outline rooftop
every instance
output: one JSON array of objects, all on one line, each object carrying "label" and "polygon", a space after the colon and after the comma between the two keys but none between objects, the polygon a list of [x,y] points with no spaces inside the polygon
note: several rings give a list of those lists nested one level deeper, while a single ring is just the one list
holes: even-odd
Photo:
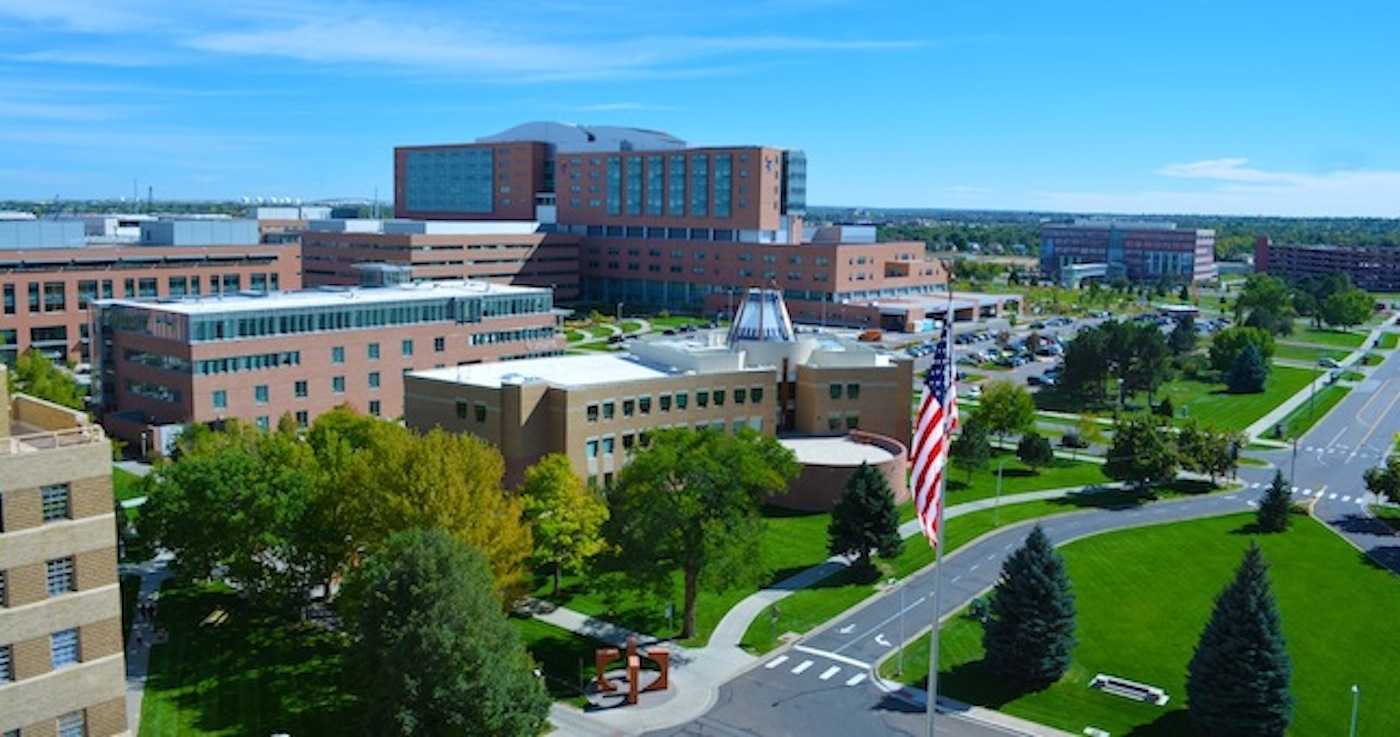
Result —
[{"label": "rooftop", "polygon": [[131,299],[98,300],[97,304],[118,305],[188,315],[285,309],[340,306],[349,301],[360,303],[383,303],[450,298],[477,298],[488,295],[516,295],[549,293],[547,289],[506,285],[482,281],[446,281],[442,282],[421,282],[380,287],[326,287],[286,292],[242,292],[231,294],[149,300]]},{"label": "rooftop", "polygon": [[541,382],[561,388],[577,388],[675,376],[684,372],[676,368],[646,361],[632,355],[620,354],[593,354],[589,355],[564,356],[477,364],[419,371],[411,375],[433,380],[487,388],[498,389],[505,385]]},{"label": "rooftop", "polygon": [[848,435],[838,436],[786,437],[779,439],[783,445],[793,451],[798,461],[804,465],[847,465],[854,466],[864,462],[872,465],[890,460],[895,454],[874,444],[857,442]]}]

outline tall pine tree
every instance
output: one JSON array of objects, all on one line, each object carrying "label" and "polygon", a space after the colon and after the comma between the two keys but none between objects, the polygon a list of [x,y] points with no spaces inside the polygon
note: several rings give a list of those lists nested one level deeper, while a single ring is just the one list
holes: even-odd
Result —
[{"label": "tall pine tree", "polygon": [[1226,379],[1227,388],[1230,393],[1259,393],[1264,391],[1269,371],[1263,362],[1261,355],[1252,343],[1245,346],[1236,358],[1227,374]]},{"label": "tall pine tree", "polygon": [[1289,689],[1291,666],[1273,593],[1267,578],[1268,567],[1257,544],[1251,544],[1235,577],[1216,598],[1214,609],[1188,666],[1186,687],[1189,715],[1204,734],[1223,737],[1243,736],[1260,737],[1285,735],[1291,718],[1293,700]]},{"label": "tall pine tree", "polygon": [[1292,502],[1288,485],[1283,477],[1280,470],[1276,470],[1274,478],[1261,499],[1256,514],[1256,525],[1262,532],[1284,532],[1289,527]]},{"label": "tall pine tree", "polygon": [[1062,557],[1056,552],[1040,526],[1036,525],[1029,534],[1022,548],[1013,553],[1003,564],[1000,579],[991,597],[988,618],[984,626],[983,639],[986,666],[994,673],[1013,680],[1035,684],[1049,684],[1063,676],[1071,661],[1071,652],[1075,645],[1075,601]]},{"label": "tall pine tree", "polygon": [[850,479],[832,511],[832,518],[828,528],[829,552],[834,555],[858,554],[860,565],[869,566],[871,549],[876,550],[883,559],[898,556],[902,549],[902,539],[898,533],[899,521],[892,493],[885,477],[876,469],[863,462]]}]

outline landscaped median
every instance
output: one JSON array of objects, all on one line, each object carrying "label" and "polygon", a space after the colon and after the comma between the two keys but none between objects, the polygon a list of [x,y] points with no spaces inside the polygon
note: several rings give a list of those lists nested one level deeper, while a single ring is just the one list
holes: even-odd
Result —
[{"label": "landscaped median", "polygon": [[[1400,702],[1384,697],[1400,690],[1400,631],[1392,614],[1400,608],[1400,579],[1375,565],[1321,523],[1298,515],[1288,533],[1269,535],[1254,534],[1249,513],[1097,535],[1061,547],[1077,599],[1078,643],[1068,675],[1047,689],[1035,691],[1013,688],[982,671],[981,624],[963,614],[946,620],[941,629],[939,694],[1076,733],[1090,726],[1115,734],[1192,734],[1185,708],[1185,671],[1217,593],[1230,580],[1244,548],[1257,539],[1268,561],[1293,668],[1292,689],[1295,705],[1291,734],[1337,734],[1349,723],[1352,683],[1360,686],[1363,696],[1357,729],[1360,734],[1389,734],[1400,721]],[[1163,708],[1089,689],[1090,680],[1100,672],[1163,688],[1171,699]],[[913,684],[925,683],[930,645],[926,634],[905,649],[903,677],[897,679],[893,655],[879,666],[882,676]]]}]

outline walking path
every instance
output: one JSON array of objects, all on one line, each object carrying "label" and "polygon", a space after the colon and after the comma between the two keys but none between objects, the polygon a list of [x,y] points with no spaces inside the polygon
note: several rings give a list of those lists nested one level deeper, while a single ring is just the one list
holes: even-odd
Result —
[{"label": "walking path", "polygon": [[[646,699],[635,706],[586,712],[558,703],[551,708],[551,721],[563,734],[606,735],[633,734],[685,724],[703,716],[715,705],[720,687],[760,662],[760,658],[741,649],[740,642],[752,622],[777,602],[848,567],[854,559],[836,556],[747,597],[730,609],[714,629],[705,648],[685,648],[667,642],[672,655],[672,688],[685,697]],[[563,607],[535,614],[538,619],[558,627],[620,647],[630,635],[636,635],[641,646],[661,641],[657,639]],[[982,499],[945,508],[945,520],[998,506],[1051,499],[1122,486],[1116,483],[1093,487],[1072,487],[1008,495],[999,499]],[[956,704],[962,716],[1001,726],[1022,734],[1049,734],[1042,725],[1026,722],[993,711]],[[901,524],[900,533],[905,539],[921,534],[917,519]],[[900,697],[913,702],[927,697],[915,689],[904,689]]]},{"label": "walking path", "polygon": [[169,552],[163,552],[145,563],[119,565],[119,575],[137,574],[141,577],[137,599],[137,612],[131,613],[132,623],[126,646],[126,710],[129,730],[132,735],[138,735],[144,688],[148,671],[150,647],[159,633],[154,627],[153,617],[143,616],[143,605],[149,605],[151,614],[155,614],[155,606],[161,586],[171,574],[166,567],[173,557]]}]

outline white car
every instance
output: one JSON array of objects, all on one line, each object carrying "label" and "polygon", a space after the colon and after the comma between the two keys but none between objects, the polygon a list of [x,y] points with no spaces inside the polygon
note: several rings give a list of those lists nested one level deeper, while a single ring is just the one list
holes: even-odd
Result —
[{"label": "white car", "polygon": [[973,399],[979,399],[982,392],[980,385],[972,385],[965,387],[962,393],[965,397]]}]

